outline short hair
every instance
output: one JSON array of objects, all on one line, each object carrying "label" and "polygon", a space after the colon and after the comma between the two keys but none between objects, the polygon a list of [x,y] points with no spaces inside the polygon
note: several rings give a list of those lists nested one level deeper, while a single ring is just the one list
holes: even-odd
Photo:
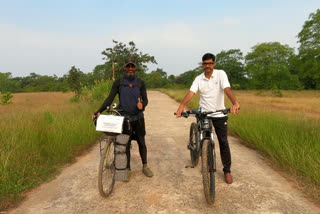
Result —
[{"label": "short hair", "polygon": [[211,59],[215,62],[215,55],[211,53],[207,53],[203,55],[202,60],[203,61]]}]

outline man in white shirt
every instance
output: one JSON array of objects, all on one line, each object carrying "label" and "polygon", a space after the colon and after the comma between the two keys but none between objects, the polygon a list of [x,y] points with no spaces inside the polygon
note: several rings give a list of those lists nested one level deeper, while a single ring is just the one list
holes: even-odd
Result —
[{"label": "man in white shirt", "polygon": [[[195,78],[191,87],[189,91],[180,105],[176,113],[177,117],[181,117],[181,113],[185,110],[184,109],[185,104],[191,100],[195,93],[200,92],[200,105],[201,111],[213,111],[223,109],[225,109],[224,102],[224,92],[228,97],[233,105],[231,108],[231,113],[234,114],[238,113],[240,106],[235,97],[231,91],[230,84],[227,77],[226,73],[222,70],[218,70],[214,68],[216,64],[214,55],[210,53],[206,53],[202,58],[202,65],[204,72]],[[226,183],[230,184],[232,183],[231,168],[231,157],[229,145],[227,137],[227,124],[228,116],[221,114],[216,115],[212,115],[212,119],[213,125],[219,141],[220,153],[222,161],[224,167],[223,169]]]}]

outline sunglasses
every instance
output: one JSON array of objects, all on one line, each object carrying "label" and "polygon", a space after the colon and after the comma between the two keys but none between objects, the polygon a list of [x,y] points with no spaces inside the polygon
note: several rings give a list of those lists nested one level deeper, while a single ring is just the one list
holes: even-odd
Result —
[{"label": "sunglasses", "polygon": [[203,66],[209,65],[213,65],[214,63],[215,62],[210,62],[208,63],[202,63]]}]

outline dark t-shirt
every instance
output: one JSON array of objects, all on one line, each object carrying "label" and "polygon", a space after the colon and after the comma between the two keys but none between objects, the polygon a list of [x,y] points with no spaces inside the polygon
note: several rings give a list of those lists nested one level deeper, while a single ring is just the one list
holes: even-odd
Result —
[{"label": "dark t-shirt", "polygon": [[[120,102],[120,106],[122,105],[121,100],[126,99],[126,97],[120,97],[123,96],[128,96],[128,98],[127,99],[133,98],[129,96],[132,96],[126,93],[122,94],[120,92],[120,79],[116,79],[118,80],[115,80],[112,86],[112,88],[108,96],[102,105],[97,111],[96,113],[100,112],[100,113],[104,111],[107,107],[111,105],[117,93],[118,95],[119,93]],[[142,110],[143,112],[148,103],[148,101],[145,84],[140,78],[141,84],[140,91],[140,95],[142,99],[143,109],[139,111],[137,115],[130,115],[133,121],[140,118],[144,116],[143,115]],[[136,80],[132,81],[129,81],[129,83],[132,82],[132,83],[137,81]],[[124,87],[130,87],[122,85],[121,88]],[[126,83],[129,80],[125,80]],[[135,106],[138,102],[137,100],[136,104],[134,104]]]}]

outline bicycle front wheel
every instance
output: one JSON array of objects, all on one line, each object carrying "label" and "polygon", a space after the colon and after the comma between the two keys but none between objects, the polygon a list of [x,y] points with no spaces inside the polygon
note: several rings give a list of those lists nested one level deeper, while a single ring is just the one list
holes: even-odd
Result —
[{"label": "bicycle front wheel", "polygon": [[207,139],[203,141],[202,150],[202,169],[203,185],[205,197],[207,201],[208,204],[212,204],[214,203],[215,195],[215,181],[214,166],[213,168],[214,164],[213,158],[214,160],[212,146],[210,140]]},{"label": "bicycle front wheel", "polygon": [[197,166],[197,165],[199,161],[199,149],[198,151],[199,145],[199,136],[197,128],[197,124],[193,122],[190,127],[189,145],[188,147],[190,151],[191,162],[193,166]]},{"label": "bicycle front wheel", "polygon": [[102,151],[100,159],[99,169],[98,180],[98,184],[99,192],[102,197],[108,197],[112,191],[114,184],[115,178],[114,180],[115,172],[115,164],[114,147],[114,143],[109,141],[107,141],[103,150]]}]

